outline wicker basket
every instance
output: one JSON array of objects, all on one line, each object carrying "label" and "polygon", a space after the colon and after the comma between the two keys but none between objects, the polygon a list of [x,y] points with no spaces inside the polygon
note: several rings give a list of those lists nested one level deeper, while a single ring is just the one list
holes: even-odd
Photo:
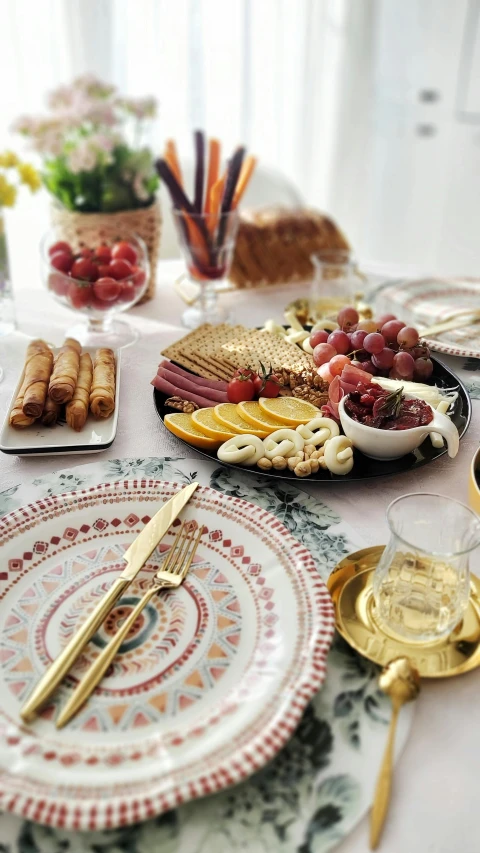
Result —
[{"label": "wicker basket", "polygon": [[159,203],[155,201],[148,207],[110,213],[85,213],[70,211],[58,205],[53,205],[51,211],[52,224],[59,237],[67,241],[76,247],[80,243],[84,243],[89,246],[94,246],[103,240],[109,242],[119,239],[128,239],[129,235],[135,233],[143,239],[147,247],[150,266],[150,275],[148,285],[141,302],[151,299],[155,295],[156,277],[156,271],[158,260],[162,221]]}]

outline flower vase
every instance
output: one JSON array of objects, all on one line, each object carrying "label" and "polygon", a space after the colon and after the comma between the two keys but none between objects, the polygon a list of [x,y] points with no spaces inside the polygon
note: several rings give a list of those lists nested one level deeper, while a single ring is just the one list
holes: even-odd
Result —
[{"label": "flower vase", "polygon": [[0,337],[10,333],[15,329],[16,325],[13,294],[10,272],[7,240],[4,217],[2,209],[0,207]]}]

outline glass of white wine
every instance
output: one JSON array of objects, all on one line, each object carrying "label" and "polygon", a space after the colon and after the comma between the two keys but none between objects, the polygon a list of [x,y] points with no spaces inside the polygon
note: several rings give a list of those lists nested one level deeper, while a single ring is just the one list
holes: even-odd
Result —
[{"label": "glass of white wine", "polygon": [[314,316],[335,319],[340,309],[346,306],[354,306],[362,299],[365,286],[365,278],[358,270],[354,255],[347,249],[323,249],[312,255],[311,259],[314,269],[314,275],[310,295]]},{"label": "glass of white wine", "polygon": [[451,632],[461,621],[468,603],[470,586],[469,559],[471,552],[480,545],[480,518],[463,503],[438,494],[421,493],[405,495],[393,501],[387,509],[387,521],[392,534],[376,569],[373,584],[376,618],[387,633],[403,641],[424,643],[437,641]]}]

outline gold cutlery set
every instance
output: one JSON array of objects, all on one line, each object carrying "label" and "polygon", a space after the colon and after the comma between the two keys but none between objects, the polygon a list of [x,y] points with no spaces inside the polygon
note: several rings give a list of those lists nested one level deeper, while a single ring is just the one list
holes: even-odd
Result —
[{"label": "gold cutlery set", "polygon": [[[149,522],[123,555],[126,566],[109,590],[98,603],[90,615],[42,677],[20,711],[24,722],[32,722],[39,710],[51,696],[129,585],[136,577],[198,487],[198,483],[194,482],[168,500]],[[56,722],[58,728],[64,726],[76,713],[89,697],[105,673],[138,616],[152,598],[163,589],[174,589],[181,585],[191,565],[203,532],[203,527],[187,526],[185,521],[180,527],[172,546],[167,552],[166,558],[153,578],[150,586],[117,633],[105,647],[76,688]]]}]

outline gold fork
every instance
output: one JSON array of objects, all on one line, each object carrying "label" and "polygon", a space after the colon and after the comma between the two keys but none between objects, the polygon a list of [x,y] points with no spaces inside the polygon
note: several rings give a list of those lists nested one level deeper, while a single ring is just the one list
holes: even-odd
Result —
[{"label": "gold fork", "polygon": [[187,575],[203,533],[203,525],[199,527],[197,535],[194,528],[188,532],[185,521],[180,528],[163,564],[153,577],[151,584],[116,634],[104,648],[78,685],[56,721],[57,728],[62,728],[76,713],[89,697],[114,659],[119,649],[139,615],[150,601],[160,590],[179,587]]}]

